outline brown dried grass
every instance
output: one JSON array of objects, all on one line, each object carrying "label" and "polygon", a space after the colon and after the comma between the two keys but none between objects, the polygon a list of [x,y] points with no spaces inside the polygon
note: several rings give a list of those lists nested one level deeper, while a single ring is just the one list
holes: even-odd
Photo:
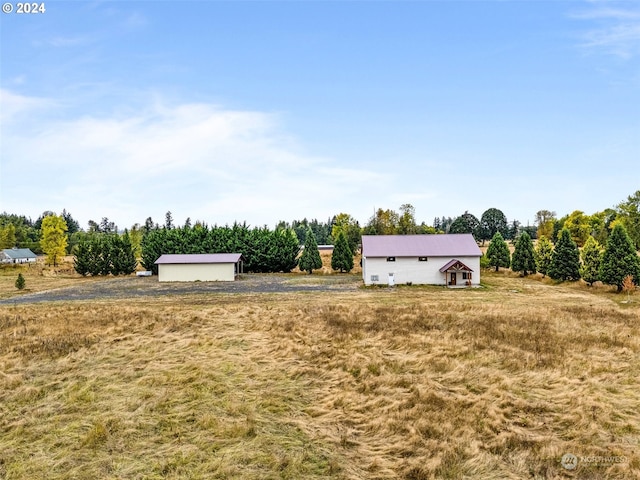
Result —
[{"label": "brown dried grass", "polygon": [[[355,294],[241,295],[189,296],[176,305],[175,299],[0,307],[0,470],[9,478],[336,478],[373,479],[480,478],[637,478],[640,474],[640,306],[621,304],[622,296],[577,285],[550,286],[541,280],[486,274],[487,288],[461,291],[430,287],[362,290]],[[559,458],[570,451],[579,457],[621,457],[622,463],[580,463],[573,472],[562,468]]]}]

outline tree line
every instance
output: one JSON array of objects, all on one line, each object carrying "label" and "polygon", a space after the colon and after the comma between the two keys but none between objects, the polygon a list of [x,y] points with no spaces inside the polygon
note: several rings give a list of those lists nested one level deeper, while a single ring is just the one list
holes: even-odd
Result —
[{"label": "tree line", "polygon": [[244,269],[249,272],[289,272],[297,266],[297,258],[300,248],[297,236],[293,230],[285,228],[271,230],[266,227],[257,227],[251,228],[245,224],[236,223],[232,226],[216,226],[210,227],[202,223],[197,223],[193,226],[187,225],[178,228],[164,227],[151,229],[144,233],[141,244],[141,263],[144,268],[157,274],[156,260],[163,254],[241,253],[244,258]]},{"label": "tree line", "polygon": [[[221,227],[208,227],[201,221],[192,226],[189,218],[183,227],[176,227],[170,211],[166,213],[164,225],[160,225],[148,217],[143,225],[135,224],[127,232],[134,257],[141,258],[144,266],[154,271],[153,262],[163,253],[237,251],[243,254],[247,260],[247,271],[289,271],[296,266],[294,255],[294,237],[298,248],[305,243],[310,232],[317,243],[337,245],[338,237],[343,236],[352,255],[358,250],[362,235],[405,234],[471,233],[479,243],[491,240],[497,232],[506,240],[516,241],[524,234],[544,245],[543,237],[553,245],[560,241],[562,229],[567,229],[572,240],[579,247],[588,246],[592,249],[591,239],[604,246],[615,225],[620,223],[624,227],[636,250],[640,248],[640,190],[615,207],[589,215],[579,210],[558,219],[554,211],[544,210],[536,212],[533,226],[523,226],[516,220],[508,221],[501,209],[489,208],[479,218],[467,211],[457,217],[436,217],[431,225],[416,220],[415,208],[410,204],[402,204],[398,210],[378,208],[362,228],[356,219],[347,213],[341,213],[324,221],[302,219],[290,222],[280,221],[273,231],[266,226],[250,228],[245,224]],[[49,263],[55,264],[62,255],[80,252],[82,257],[97,249],[119,251],[111,247],[109,241],[92,243],[88,240],[96,236],[123,235],[114,222],[105,217],[98,222],[90,220],[85,232],[69,212],[64,209],[60,215],[46,210],[35,222],[24,216],[4,213],[0,215],[0,248],[30,248],[36,253],[45,253]],[[106,252],[101,257],[108,258],[113,254]],[[203,241],[194,243],[189,240],[195,238]],[[163,231],[174,233],[157,233]]]},{"label": "tree line", "polygon": [[607,238],[606,245],[602,246],[594,237],[590,236],[581,251],[573,239],[568,228],[563,228],[554,247],[545,235],[539,238],[536,248],[526,231],[520,235],[515,245],[515,249],[512,256],[502,235],[498,231],[493,237],[485,254],[481,260],[484,267],[494,267],[497,272],[500,267],[508,268],[525,276],[537,272],[559,281],[575,281],[582,278],[590,285],[601,280],[604,284],[615,285],[620,292],[626,280],[630,284],[640,285],[640,260],[633,241],[622,223],[618,221],[613,227]]}]

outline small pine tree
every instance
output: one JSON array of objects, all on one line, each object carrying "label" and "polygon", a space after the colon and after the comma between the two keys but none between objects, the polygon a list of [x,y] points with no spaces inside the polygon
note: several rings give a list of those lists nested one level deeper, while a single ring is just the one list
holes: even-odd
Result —
[{"label": "small pine tree", "polygon": [[341,272],[348,272],[352,270],[354,265],[352,251],[350,250],[348,242],[343,232],[341,230],[335,243],[331,259],[331,266],[333,270],[338,270]]},{"label": "small pine tree", "polygon": [[500,267],[508,268],[510,265],[510,253],[507,245],[503,237],[500,232],[496,232],[491,241],[487,250],[486,255],[489,260],[489,265],[495,267],[496,273]]},{"label": "small pine tree", "polygon": [[307,271],[310,275],[314,269],[322,268],[322,260],[320,256],[315,236],[312,231],[308,228],[303,252],[299,261],[299,268],[303,271]]},{"label": "small pine tree", "polygon": [[536,264],[533,243],[527,232],[523,232],[519,237],[516,243],[515,250],[512,258],[511,267],[513,271],[522,272],[525,277],[530,273],[536,273]]},{"label": "small pine tree", "polygon": [[603,283],[611,285],[616,285],[618,292],[622,291],[622,282],[627,275],[631,275],[636,284],[640,283],[640,258],[637,254],[634,246],[625,228],[620,224],[616,224],[608,238],[606,248],[602,258],[602,262],[600,268],[600,278]]},{"label": "small pine tree", "polygon": [[23,273],[19,273],[17,279],[15,283],[15,285],[18,290],[22,290],[25,288],[26,282],[22,274]]},{"label": "small pine tree", "polygon": [[547,236],[541,235],[538,241],[535,253],[536,253],[536,261],[537,271],[541,273],[544,276],[548,274],[548,270],[550,266],[552,257],[553,247]]},{"label": "small pine tree", "polygon": [[580,280],[580,260],[578,247],[572,239],[568,229],[563,228],[561,232],[560,237],[556,244],[552,254],[551,263],[549,267],[548,274],[552,279],[564,281],[569,280]]},{"label": "small pine tree", "polygon": [[580,269],[580,273],[583,279],[591,286],[592,284],[600,279],[599,271],[602,258],[602,250],[600,244],[591,236],[589,236],[581,252],[582,264]]}]

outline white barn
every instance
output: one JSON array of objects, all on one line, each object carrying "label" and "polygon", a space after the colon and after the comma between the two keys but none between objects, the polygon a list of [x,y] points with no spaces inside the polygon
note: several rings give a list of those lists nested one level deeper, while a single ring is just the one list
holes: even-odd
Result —
[{"label": "white barn", "polygon": [[366,235],[362,237],[362,272],[365,285],[420,284],[443,285],[454,287],[477,285],[480,283],[480,258],[482,254],[472,234],[424,234],[422,235]]},{"label": "white barn", "polygon": [[26,248],[12,248],[8,249],[3,249],[0,253],[0,262],[5,263],[32,263],[36,262],[37,256],[30,249]]},{"label": "white barn", "polygon": [[237,253],[225,253],[221,254],[167,254],[161,255],[155,263],[158,267],[159,282],[217,281],[234,281],[237,275],[242,272],[242,264],[243,258],[241,254]]}]

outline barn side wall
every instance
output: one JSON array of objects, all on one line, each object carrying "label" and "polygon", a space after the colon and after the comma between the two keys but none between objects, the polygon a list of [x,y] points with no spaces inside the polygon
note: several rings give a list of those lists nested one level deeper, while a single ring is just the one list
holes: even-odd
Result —
[{"label": "barn side wall", "polygon": [[[445,285],[445,275],[438,270],[453,258],[459,260],[473,271],[471,285],[476,285],[480,283],[480,257],[457,256],[455,257],[427,257],[427,261],[419,261],[419,257],[396,257],[394,262],[387,261],[386,257],[377,257],[363,258],[363,278],[365,285],[387,285],[389,280],[389,274],[394,273],[394,284],[405,284],[409,282],[415,284],[438,285]],[[377,280],[371,278],[377,276]]]}]

